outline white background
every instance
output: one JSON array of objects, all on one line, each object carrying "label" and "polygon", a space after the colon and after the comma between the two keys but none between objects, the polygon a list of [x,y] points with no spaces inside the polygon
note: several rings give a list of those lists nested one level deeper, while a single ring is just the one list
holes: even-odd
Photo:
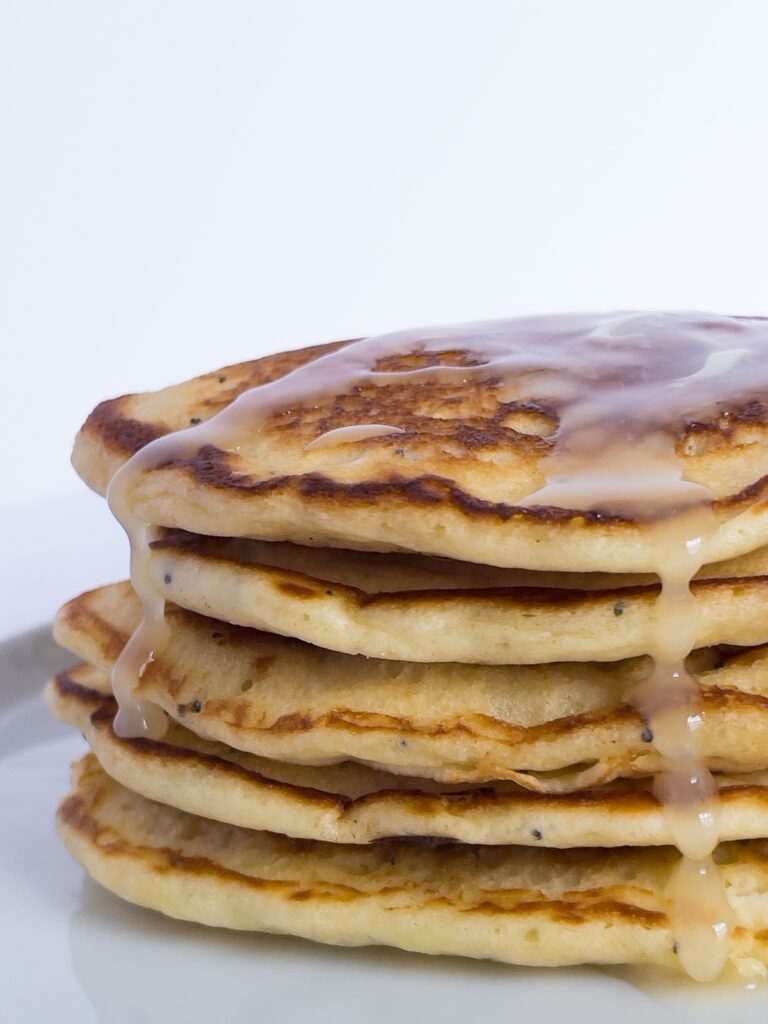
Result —
[{"label": "white background", "polygon": [[[4,0],[0,4],[0,638],[46,620],[65,597],[126,573],[126,547],[101,500],[88,494],[67,464],[72,437],[94,403],[110,395],[150,388],[275,349],[421,324],[570,309],[683,307],[768,315],[768,2],[762,0]],[[505,968],[318,947],[266,937],[211,936],[116,903],[89,884],[52,837],[52,814],[76,740],[42,746],[55,727],[38,706],[39,683],[56,657],[39,636],[4,646],[0,667],[0,1015],[24,1022],[283,1020],[299,1005],[305,1020],[381,1020],[584,1021],[764,1021],[766,1004],[677,987],[662,1000],[595,972],[516,973],[513,988]],[[39,659],[20,673],[23,648]]]},{"label": "white background", "polygon": [[768,313],[768,116],[768,5],[759,0],[287,0],[144,2],[0,0],[0,300],[2,452],[0,526],[5,583],[0,635],[42,619],[71,591],[122,574],[125,553],[101,503],[87,497],[67,462],[72,437],[87,412],[102,397],[156,386],[270,350],[393,328],[539,311],[599,308],[695,307],[725,312]]}]

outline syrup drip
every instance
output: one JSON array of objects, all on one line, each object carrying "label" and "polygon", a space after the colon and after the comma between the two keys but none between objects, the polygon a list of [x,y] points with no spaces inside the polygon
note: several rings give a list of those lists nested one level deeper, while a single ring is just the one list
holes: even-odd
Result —
[{"label": "syrup drip", "polygon": [[707,538],[714,534],[715,524],[711,506],[699,506],[656,528],[654,552],[658,560],[656,570],[663,583],[657,603],[652,648],[654,674],[637,688],[632,700],[644,714],[653,733],[655,746],[666,762],[663,770],[654,778],[654,792],[662,806],[672,836],[683,857],[673,871],[664,894],[682,965],[695,981],[711,981],[719,976],[727,960],[733,915],[726,898],[721,873],[711,857],[719,838],[719,803],[717,785],[705,763],[701,747],[702,714],[699,683],[686,671],[685,660],[695,640],[700,610],[690,590],[690,579],[704,564]]},{"label": "syrup drip", "polygon": [[[655,525],[648,532],[649,560],[662,581],[651,652],[655,670],[629,697],[646,719],[665,766],[654,785],[682,857],[672,874],[664,897],[681,964],[697,980],[714,980],[727,959],[732,916],[718,869],[711,856],[718,842],[717,788],[702,756],[699,684],[684,668],[696,634],[697,605],[688,584],[706,559],[707,543],[716,530],[710,491],[685,479],[675,445],[687,415],[716,415],[727,402],[749,398],[768,389],[768,325],[758,320],[698,314],[588,314],[501,321],[387,335],[356,342],[243,395],[206,423],[159,439],[140,450],[115,474],[108,493],[111,508],[130,536],[132,582],[144,606],[144,618],[115,665],[112,684],[121,709],[114,728],[122,736],[163,734],[163,716],[134,697],[139,678],[166,641],[163,600],[151,584],[147,568],[153,526],[131,514],[130,490],[140,474],[173,460],[192,457],[205,444],[229,450],[266,429],[272,417],[298,407],[314,407],[360,387],[422,380],[440,383],[486,381],[501,401],[535,401],[556,408],[560,422],[542,489],[516,503],[520,506],[541,505],[629,516]],[[442,365],[399,371],[379,371],[378,362],[389,357],[469,351],[475,358],[472,366]],[[306,451],[401,433],[401,428],[382,424],[361,424],[330,431],[306,445]]]}]

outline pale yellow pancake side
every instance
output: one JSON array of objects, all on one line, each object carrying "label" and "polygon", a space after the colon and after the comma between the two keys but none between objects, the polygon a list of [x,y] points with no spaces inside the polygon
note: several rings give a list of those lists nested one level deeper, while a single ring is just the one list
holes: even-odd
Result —
[{"label": "pale yellow pancake side", "polygon": [[[168,610],[170,640],[162,654],[149,664],[140,681],[139,696],[159,704],[168,714],[201,737],[268,758],[310,764],[324,764],[353,759],[400,774],[428,777],[451,783],[511,779],[532,790],[561,791],[584,788],[620,776],[648,775],[662,766],[645,722],[627,702],[631,688],[651,670],[647,658],[607,664],[561,663],[539,666],[430,665],[378,660],[340,654],[294,640],[218,622],[171,606]],[[768,768],[768,648],[756,648],[745,655],[727,657],[714,650],[697,651],[689,665],[700,673],[703,689],[704,751],[711,769],[740,773]],[[126,583],[87,593],[62,608],[55,623],[55,637],[76,655],[108,673],[140,616],[139,603]]]},{"label": "pale yellow pancake side", "polygon": [[[100,884],[127,900],[174,917],[219,927],[289,934],[340,945],[386,944],[418,952],[494,959],[510,963],[547,966],[586,963],[678,965],[660,893],[678,855],[668,849],[560,851],[507,847],[448,846],[422,850],[396,841],[361,847],[319,843],[236,828],[192,816],[135,795],[110,779],[91,754],[76,765],[73,792],[62,802],[58,817],[59,831],[70,852]],[[720,847],[726,892],[736,917],[730,962],[753,970],[750,960],[768,961],[768,906],[761,894],[768,886],[768,849],[762,840]]]},{"label": "pale yellow pancake side", "polygon": [[[412,559],[399,554],[364,553],[215,538],[173,532],[153,545],[148,571],[155,589],[175,604],[221,620],[289,636],[344,653],[413,662],[452,662],[523,665],[560,661],[612,661],[647,653],[652,645],[658,584],[626,582],[626,576],[613,583],[602,574],[565,574],[572,586],[545,585],[555,574],[496,569],[437,559]],[[737,572],[768,570],[768,555],[762,551],[705,570],[709,573],[735,570],[733,577],[700,579],[691,585],[701,614],[695,646],[721,644],[748,646],[768,642],[768,575],[737,576]],[[535,582],[514,584],[519,576]],[[546,578],[536,586],[537,574]]]},{"label": "pale yellow pancake side", "polygon": [[[662,811],[651,792],[650,780],[623,781],[572,794],[537,794],[509,782],[490,783],[482,787],[453,786],[384,772],[351,762],[322,767],[302,766],[268,760],[201,739],[173,722],[162,741],[118,738],[112,730],[116,701],[100,692],[109,687],[105,677],[85,664],[55,677],[46,688],[46,702],[55,716],[82,731],[103,768],[123,786],[143,796],[203,817],[247,828],[336,843],[368,843],[393,837],[498,845],[526,845],[557,848],[662,845],[674,843]],[[721,791],[720,840],[768,837],[768,772],[716,777]]]}]

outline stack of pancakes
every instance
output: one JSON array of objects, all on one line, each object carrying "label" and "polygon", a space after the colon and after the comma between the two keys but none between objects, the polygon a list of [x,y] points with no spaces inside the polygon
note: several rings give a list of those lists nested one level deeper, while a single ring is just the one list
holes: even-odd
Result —
[{"label": "stack of pancakes", "polygon": [[[153,586],[167,601],[168,638],[137,680],[136,697],[164,709],[169,725],[163,738],[117,736],[110,671],[142,616],[141,603],[127,581],[83,594],[60,609],[55,637],[83,662],[49,682],[46,698],[53,713],[82,731],[93,751],[76,766],[74,791],[62,804],[58,821],[65,844],[98,882],[132,902],[209,925],[289,933],[340,944],[386,943],[417,951],[487,957],[518,964],[639,963],[678,965],[664,901],[664,884],[679,856],[650,782],[663,765],[648,725],[628,697],[646,675],[659,581],[639,562],[643,524],[514,505],[541,485],[553,414],[534,403],[503,402],[494,382],[417,381],[347,391],[284,410],[228,451],[208,443],[139,472],[128,493],[133,514],[156,525],[146,570]],[[759,461],[766,427],[753,416],[742,431],[709,431],[706,446],[685,449],[690,478],[712,478],[720,527],[712,548],[721,561],[704,566],[691,587],[702,613],[690,667],[702,684],[704,753],[721,789],[721,845],[717,851],[735,921],[730,961],[748,972],[768,957],[768,709],[768,547]],[[104,402],[89,418],[77,439],[74,462],[86,482],[103,494],[117,469],[152,440],[209,420],[241,395],[343,346],[324,346],[239,364],[163,391]],[[318,438],[357,423],[390,424],[398,430],[314,447]]]}]

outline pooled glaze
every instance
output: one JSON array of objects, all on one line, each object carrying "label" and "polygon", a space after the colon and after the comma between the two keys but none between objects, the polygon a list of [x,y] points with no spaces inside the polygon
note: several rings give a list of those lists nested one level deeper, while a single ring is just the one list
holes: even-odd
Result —
[{"label": "pooled glaze", "polygon": [[[684,667],[694,642],[697,605],[689,590],[690,579],[707,559],[707,544],[715,529],[711,491],[686,479],[676,445],[689,417],[728,417],[727,403],[768,391],[768,325],[764,320],[703,314],[619,313],[600,316],[585,314],[508,320],[396,333],[357,341],[294,370],[284,377],[247,391],[206,423],[160,438],[144,447],[117,472],[109,488],[109,503],[130,537],[132,582],[144,605],[145,616],[114,668],[113,687],[121,708],[114,727],[121,736],[162,733],[162,716],[134,697],[138,677],[164,644],[164,601],[150,583],[146,559],[154,525],[138,519],[131,511],[131,489],[138,475],[173,460],[189,458],[207,444],[226,450],[268,428],[273,415],[301,405],[317,405],[362,385],[394,385],[402,381],[485,381],[501,400],[534,401],[557,410],[559,424],[545,468],[546,484],[517,505],[546,506],[628,516],[654,525],[646,531],[650,558],[662,582],[651,651],[655,671],[630,697],[646,721],[666,765],[655,786],[683,858],[668,882],[667,905],[681,964],[697,980],[715,979],[727,958],[731,916],[718,870],[710,857],[718,842],[717,790],[701,754],[699,686]],[[396,425],[365,423],[327,432],[306,448],[365,442],[401,431]],[[377,369],[388,356],[441,353],[442,365],[399,371]],[[450,354],[472,355],[472,365],[450,365]]]},{"label": "pooled glaze", "polygon": [[373,438],[401,434],[405,432],[402,428],[381,424],[360,424],[332,429],[316,438],[305,446],[306,451],[335,447]]}]

